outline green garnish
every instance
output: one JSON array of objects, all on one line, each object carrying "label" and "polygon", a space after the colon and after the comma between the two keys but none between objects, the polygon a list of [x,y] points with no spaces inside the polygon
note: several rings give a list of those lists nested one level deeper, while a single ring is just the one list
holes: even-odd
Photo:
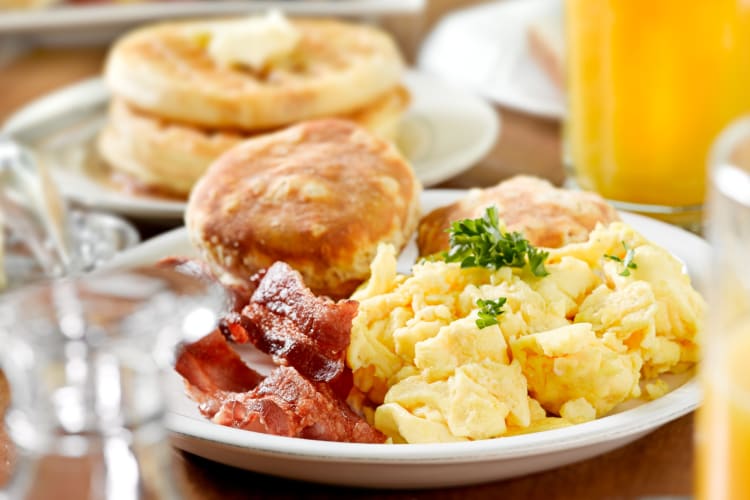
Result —
[{"label": "green garnish", "polygon": [[501,315],[504,311],[502,309],[503,305],[505,304],[507,299],[505,297],[501,297],[495,300],[489,299],[486,300],[482,299],[477,299],[477,304],[480,308],[476,322],[478,328],[481,329],[493,325],[498,324],[497,316]]},{"label": "green garnish", "polygon": [[634,250],[628,246],[625,241],[621,241],[623,246],[626,251],[624,259],[614,255],[605,254],[604,257],[611,260],[622,263],[624,267],[623,271],[618,274],[626,277],[630,275],[630,269],[637,269],[637,264],[633,261],[634,257]]},{"label": "green garnish", "polygon": [[522,267],[528,263],[531,271],[535,276],[542,277],[548,274],[544,266],[544,262],[549,254],[532,246],[519,232],[506,232],[500,229],[496,206],[489,206],[482,217],[477,219],[466,219],[454,222],[448,230],[450,234],[450,249],[445,255],[446,262],[460,262],[462,267],[483,267],[491,269],[499,269],[503,267]]}]

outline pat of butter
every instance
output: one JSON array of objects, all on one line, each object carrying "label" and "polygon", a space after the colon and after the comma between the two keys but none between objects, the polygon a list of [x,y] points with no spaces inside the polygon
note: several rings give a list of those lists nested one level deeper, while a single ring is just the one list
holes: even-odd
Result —
[{"label": "pat of butter", "polygon": [[254,69],[261,69],[270,61],[280,59],[288,55],[294,50],[300,39],[300,34],[292,24],[278,11],[272,11],[264,16],[255,16],[229,23],[223,23],[215,26],[212,30],[208,50],[211,57],[220,64],[229,66],[236,65],[244,65]]}]

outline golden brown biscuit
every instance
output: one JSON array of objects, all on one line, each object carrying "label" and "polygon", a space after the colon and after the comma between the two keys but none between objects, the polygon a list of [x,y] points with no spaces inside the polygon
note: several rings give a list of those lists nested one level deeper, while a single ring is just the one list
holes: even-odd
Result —
[{"label": "golden brown biscuit", "polygon": [[307,119],[351,113],[398,84],[403,70],[403,63],[396,44],[387,33],[370,26],[325,19],[298,19],[291,21],[301,37],[292,55],[259,70],[238,66],[227,66],[212,59],[207,49],[209,33],[237,20],[176,22],[153,25],[136,30],[119,40],[110,52],[105,69],[105,80],[113,92],[139,108],[167,119],[209,127],[236,128],[246,130],[270,129]]},{"label": "golden brown biscuit", "polygon": [[600,196],[594,193],[556,188],[545,180],[527,176],[516,176],[490,188],[471,190],[466,198],[447,206],[435,209],[420,220],[417,239],[420,255],[424,256],[447,250],[449,246],[449,236],[446,230],[454,220],[481,217],[489,205],[497,206],[499,216],[505,223],[508,230],[522,232],[532,245],[544,247],[555,248],[574,242],[585,241],[598,222],[608,223],[619,219],[616,210]]},{"label": "golden brown biscuit", "polygon": [[[100,154],[115,171],[126,174],[142,185],[179,197],[187,198],[191,188],[212,162],[227,150],[255,134],[226,130],[210,130],[164,120],[130,106],[123,100],[116,97],[111,101],[107,123],[98,138],[97,146]],[[398,123],[409,102],[409,93],[403,86],[396,86],[364,107],[343,117],[354,121],[371,131],[390,140],[395,139]]]},{"label": "golden brown biscuit", "polygon": [[186,223],[191,239],[206,260],[220,272],[243,279],[281,259],[300,271],[309,287],[317,293],[339,298],[347,296],[369,276],[369,266],[379,243],[389,242],[399,249],[406,244],[418,221],[420,185],[409,165],[392,145],[349,121],[336,119],[326,119],[302,123],[278,132],[245,141],[223,155],[211,166],[192,191],[186,214]]}]

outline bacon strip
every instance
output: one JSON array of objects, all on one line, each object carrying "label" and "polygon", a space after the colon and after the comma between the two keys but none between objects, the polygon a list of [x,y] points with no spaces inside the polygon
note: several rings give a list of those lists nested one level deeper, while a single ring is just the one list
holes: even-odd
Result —
[{"label": "bacon strip", "polygon": [[323,440],[350,442],[381,443],[385,441],[385,436],[352,411],[346,404],[337,398],[329,386],[323,383],[315,384],[305,379],[294,367],[277,367],[256,389],[246,393],[228,395],[212,420],[218,424],[277,435]]},{"label": "bacon strip", "polygon": [[198,341],[188,344],[182,344],[177,348],[175,369],[186,381],[189,385],[189,393],[191,397],[200,403],[202,412],[208,416],[212,416],[218,408],[211,401],[222,397],[227,393],[240,393],[252,390],[263,380],[263,376],[246,365],[239,356],[227,343],[226,339],[219,331],[215,330]]},{"label": "bacon strip", "polygon": [[327,298],[317,297],[304,285],[301,275],[283,262],[277,262],[268,269],[262,277],[248,304],[239,315],[233,315],[224,321],[221,328],[223,333],[238,343],[251,342],[260,350],[273,356],[277,363],[291,365],[308,378],[317,382],[329,382],[342,375],[345,370],[344,359],[349,342],[352,321],[357,311],[357,301],[346,300],[336,303]]},{"label": "bacon strip", "polygon": [[[176,369],[186,379],[189,395],[198,402],[201,412],[218,424],[277,435],[323,440],[383,443],[386,436],[373,428],[346,404],[345,398],[352,386],[351,371],[346,368],[344,360],[350,337],[351,324],[358,305],[353,301],[334,301],[316,297],[304,284],[300,275],[284,263],[277,263],[266,271],[255,276],[251,285],[257,287],[245,307],[228,315],[217,330],[195,343],[180,346]],[[260,350],[273,356],[277,363],[290,366],[279,366],[265,379],[245,364],[227,342],[228,337],[238,343],[250,342]],[[192,265],[192,261],[173,259],[170,265]],[[188,271],[202,272],[200,268]]]}]

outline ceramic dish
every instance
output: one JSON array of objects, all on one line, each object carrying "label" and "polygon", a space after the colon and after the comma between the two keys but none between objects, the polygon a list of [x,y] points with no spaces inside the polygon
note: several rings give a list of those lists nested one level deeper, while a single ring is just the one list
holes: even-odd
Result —
[{"label": "ceramic dish", "polygon": [[[36,148],[50,153],[47,158],[61,190],[66,197],[85,206],[141,218],[164,219],[180,219],[186,204],[181,201],[128,194],[118,190],[109,180],[108,168],[98,156],[93,147],[93,139],[104,122],[109,94],[101,78],[94,78],[59,90],[33,102],[15,114],[6,122],[5,131],[11,133],[22,130]],[[497,112],[485,101],[466,92],[444,84],[440,80],[415,71],[408,71],[404,80],[411,94],[412,102],[401,124],[398,139],[399,145],[409,159],[420,181],[426,186],[434,185],[452,177],[471,167],[488,152],[500,134],[500,122]]]},{"label": "ceramic dish", "polygon": [[563,93],[552,82],[532,57],[527,41],[527,31],[529,24],[541,18],[561,16],[562,4],[561,0],[510,0],[501,2],[492,2],[457,12],[444,18],[425,40],[418,58],[418,67],[458,85],[468,88],[504,106],[538,116],[558,119],[563,116],[565,106]]},{"label": "ceramic dish", "polygon": [[[622,446],[695,409],[700,399],[697,385],[688,374],[667,380],[674,389],[665,396],[650,402],[635,400],[619,406],[612,414],[593,421],[560,429],[489,440],[458,443],[387,445],[325,442],[274,436],[226,427],[209,422],[200,415],[195,404],[184,395],[184,387],[178,374],[169,374],[168,397],[170,411],[167,422],[176,446],[192,453],[236,467],[295,479],[331,484],[383,488],[419,488],[452,486],[498,480],[545,470],[595,456]],[[622,218],[652,241],[667,248],[683,261],[699,289],[706,272],[709,248],[706,242],[693,234],[649,218],[623,213]],[[178,229],[147,242],[116,259],[116,266],[133,266],[152,262],[166,255],[193,254],[185,229]],[[429,190],[423,193],[422,204],[425,211],[451,202],[465,195],[465,191],[447,190]],[[400,257],[399,270],[406,273],[417,254],[413,241]]]},{"label": "ceramic dish", "polygon": [[[58,40],[62,38],[70,41],[83,39],[110,39],[116,31],[138,23],[168,18],[214,16],[257,13],[280,8],[290,14],[316,16],[367,16],[416,14],[423,9],[426,0],[345,0],[319,1],[299,0],[269,1],[255,0],[251,2],[240,0],[224,0],[220,2],[188,0],[168,0],[170,1],[101,4],[93,5],[55,5],[45,9],[9,10],[0,13],[0,34],[28,34],[36,38],[53,36]],[[48,0],[49,4],[60,4],[60,0]]]}]

